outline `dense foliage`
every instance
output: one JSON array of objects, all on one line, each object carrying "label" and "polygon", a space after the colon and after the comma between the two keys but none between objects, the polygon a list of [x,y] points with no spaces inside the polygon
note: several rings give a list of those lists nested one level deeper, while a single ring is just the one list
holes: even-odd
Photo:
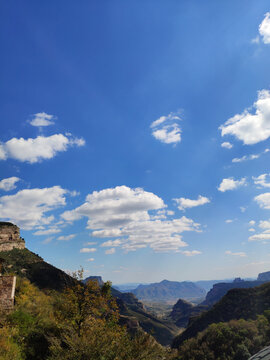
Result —
[{"label": "dense foliage", "polygon": [[261,350],[264,346],[269,345],[270,340],[270,311],[268,310],[263,315],[259,315],[256,320],[232,320],[227,323],[212,324],[207,329],[200,333],[194,338],[185,341],[179,348],[179,360],[246,360],[250,358],[250,356]]},{"label": "dense foliage", "polygon": [[0,360],[7,360],[86,360],[90,359],[97,360],[148,360],[171,359],[172,355],[149,335],[142,332],[136,334],[132,339],[125,327],[119,325],[119,314],[115,300],[110,293],[110,284],[106,283],[100,288],[97,283],[90,281],[87,285],[77,282],[73,287],[68,287],[62,292],[52,291],[48,292],[40,290],[28,280],[20,278],[18,282],[16,292],[16,303],[13,313],[0,315]]}]

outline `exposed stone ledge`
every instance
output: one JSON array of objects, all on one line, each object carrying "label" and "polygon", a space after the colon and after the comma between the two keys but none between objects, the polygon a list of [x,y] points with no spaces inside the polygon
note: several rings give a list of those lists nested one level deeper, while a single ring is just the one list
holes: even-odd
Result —
[{"label": "exposed stone ledge", "polygon": [[9,251],[13,249],[13,248],[24,249],[25,247],[25,242],[20,236],[20,228],[15,225],[11,223],[7,222],[0,222],[0,252],[5,251]]}]

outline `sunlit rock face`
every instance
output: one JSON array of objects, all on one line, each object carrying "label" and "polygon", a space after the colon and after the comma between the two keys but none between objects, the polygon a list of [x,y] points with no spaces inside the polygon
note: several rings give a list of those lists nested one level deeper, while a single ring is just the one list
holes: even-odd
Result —
[{"label": "sunlit rock face", "polygon": [[0,252],[5,251],[9,251],[13,249],[14,248],[20,249],[24,249],[25,247],[25,242],[20,236],[20,228],[15,225],[11,223],[7,222],[0,222]]}]

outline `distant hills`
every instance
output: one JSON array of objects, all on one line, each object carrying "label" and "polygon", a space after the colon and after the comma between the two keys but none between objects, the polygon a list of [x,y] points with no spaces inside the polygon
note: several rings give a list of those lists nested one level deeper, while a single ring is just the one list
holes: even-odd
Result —
[{"label": "distant hills", "polygon": [[160,282],[147,285],[140,285],[135,289],[131,291],[137,298],[141,300],[154,301],[163,301],[176,300],[180,298],[185,299],[189,299],[204,298],[206,294],[206,291],[198,286],[192,282],[186,282],[188,281],[180,282],[164,280]]}]

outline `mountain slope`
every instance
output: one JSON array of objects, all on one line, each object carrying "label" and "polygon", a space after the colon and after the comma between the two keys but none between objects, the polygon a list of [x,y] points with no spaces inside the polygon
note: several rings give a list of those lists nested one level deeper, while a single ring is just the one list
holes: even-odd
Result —
[{"label": "mountain slope", "polygon": [[[41,257],[25,248],[26,249],[15,249],[8,251],[0,252],[0,261],[3,262],[3,272],[14,273],[19,276],[28,278],[34,284],[41,289],[51,289],[59,291],[63,290],[67,286],[71,286],[75,285],[77,281],[63,271],[45,262]],[[112,295],[116,298],[119,306],[120,314],[125,316],[129,319],[136,319],[138,322],[140,327],[146,331],[151,333],[155,338],[159,342],[163,345],[169,345],[177,333],[178,329],[172,322],[163,322],[157,319],[153,316],[149,314],[144,310],[143,306],[133,294],[129,293],[124,293],[112,288],[111,291]]]},{"label": "mountain slope", "polygon": [[236,288],[251,288],[262,284],[266,281],[246,281],[235,279],[233,282],[229,283],[222,283],[214,284],[212,289],[208,292],[205,299],[200,305],[212,306],[213,305],[219,301],[229,290]]},{"label": "mountain slope", "polygon": [[176,300],[180,298],[185,299],[200,298],[204,297],[206,293],[204,289],[201,288],[195,284],[191,282],[180,282],[164,280],[159,283],[154,283],[147,285],[140,285],[134,290],[131,292],[137,297],[141,300],[156,301],[161,301]]},{"label": "mountain slope", "polygon": [[216,304],[208,311],[203,313],[198,317],[192,320],[185,331],[174,339],[172,347],[178,347],[182,344],[184,340],[191,338],[195,336],[209,325],[213,323],[223,322],[227,322],[233,319],[255,319],[257,315],[261,314],[266,310],[270,310],[270,283],[266,283],[257,287],[245,289],[232,289]]}]

